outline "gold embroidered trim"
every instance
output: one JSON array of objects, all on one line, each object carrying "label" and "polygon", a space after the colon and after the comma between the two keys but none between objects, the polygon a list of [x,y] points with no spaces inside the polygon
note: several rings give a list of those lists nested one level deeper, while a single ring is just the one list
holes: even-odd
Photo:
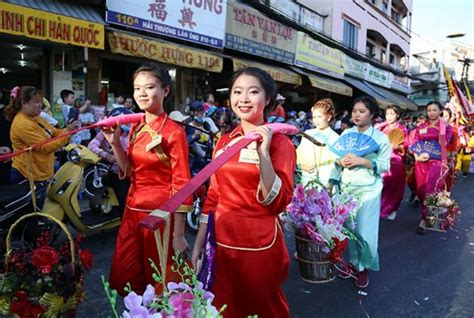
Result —
[{"label": "gold embroidered trim", "polygon": [[176,212],[181,213],[189,213],[193,211],[193,205],[181,205],[177,208]]},{"label": "gold embroidered trim", "polygon": [[267,195],[263,200],[260,200],[259,195],[261,192],[261,188],[260,183],[259,183],[256,194],[256,200],[263,205],[267,206],[271,204],[278,195],[279,194],[281,189],[282,183],[281,179],[276,175],[271,189]]},{"label": "gold embroidered trim", "polygon": [[275,244],[277,237],[278,233],[278,229],[280,229],[281,231],[280,225],[276,217],[275,220],[275,224],[274,237],[272,241],[269,245],[259,248],[250,248],[234,246],[229,245],[221,243],[220,243],[216,241],[216,244],[222,247],[230,249],[245,251],[256,251],[254,252],[263,251],[269,249]]},{"label": "gold embroidered trim", "polygon": [[[153,148],[153,150],[157,156],[167,167],[171,167],[171,163],[170,159],[161,146],[162,145],[158,145]],[[158,132],[152,129],[148,124],[144,124],[139,130],[134,137],[138,137],[140,134],[144,133],[148,133],[150,136],[152,140],[158,136]]]},{"label": "gold embroidered trim", "polygon": [[[180,205],[176,211],[176,212],[183,213],[187,213],[192,211],[193,207],[192,205]],[[156,209],[144,209],[129,207],[131,206],[127,205],[127,208],[134,211],[143,212],[151,212]]]},{"label": "gold embroidered trim", "polygon": [[154,210],[155,209],[143,209],[130,207],[127,203],[126,207],[131,210],[135,211],[144,212],[150,212]]}]

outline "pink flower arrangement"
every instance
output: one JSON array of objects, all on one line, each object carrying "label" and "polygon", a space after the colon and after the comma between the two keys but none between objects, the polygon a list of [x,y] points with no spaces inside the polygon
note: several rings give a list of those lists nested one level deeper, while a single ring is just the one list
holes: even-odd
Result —
[{"label": "pink flower arrangement", "polygon": [[348,238],[350,234],[348,230],[344,228],[344,225],[354,228],[355,224],[353,215],[357,205],[352,196],[346,194],[338,193],[331,196],[325,188],[321,186],[312,187],[310,183],[306,188],[299,184],[295,188],[291,203],[287,206],[287,211],[283,217],[286,226],[293,229],[303,236],[319,243],[324,246],[326,252],[333,249],[335,244],[335,240],[342,241]]},{"label": "pink flower arrangement", "polygon": [[[158,296],[155,292],[155,288],[149,284],[146,289],[143,295],[139,295],[128,288],[128,294],[124,299],[125,310],[120,317],[126,318],[213,318],[218,318],[222,316],[225,306],[219,310],[212,304],[214,296],[211,292],[205,290],[202,283],[198,281],[197,277],[192,268],[177,255],[173,257],[175,263],[171,269],[181,277],[182,282],[168,282],[166,291]],[[115,318],[119,316],[115,309],[116,298],[117,294],[115,290],[109,291],[109,285],[102,277],[107,296],[111,304]],[[156,267],[152,262],[151,266],[155,269],[155,280],[161,285],[161,277]]]}]

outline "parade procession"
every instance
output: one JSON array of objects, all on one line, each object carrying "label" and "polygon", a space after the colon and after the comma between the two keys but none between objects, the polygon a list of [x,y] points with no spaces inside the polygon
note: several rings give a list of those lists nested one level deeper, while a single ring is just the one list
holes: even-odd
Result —
[{"label": "parade procession", "polygon": [[234,318],[251,317],[474,317],[474,161],[474,73],[468,69],[474,60],[474,1],[459,0],[1,0],[0,9],[0,317],[39,318],[72,317]]}]

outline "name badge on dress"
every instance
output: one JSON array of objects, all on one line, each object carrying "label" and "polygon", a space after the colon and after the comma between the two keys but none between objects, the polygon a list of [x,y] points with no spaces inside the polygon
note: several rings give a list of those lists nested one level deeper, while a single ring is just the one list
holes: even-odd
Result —
[{"label": "name badge on dress", "polygon": [[259,159],[257,151],[258,150],[245,148],[240,151],[239,162],[244,163],[259,164]]},{"label": "name badge on dress", "polygon": [[151,142],[146,145],[146,150],[147,152],[154,148],[160,144],[162,140],[162,136],[159,134],[152,138]]},{"label": "name badge on dress", "polygon": [[426,134],[427,132],[427,128],[422,128],[424,129],[420,129],[420,134]]}]

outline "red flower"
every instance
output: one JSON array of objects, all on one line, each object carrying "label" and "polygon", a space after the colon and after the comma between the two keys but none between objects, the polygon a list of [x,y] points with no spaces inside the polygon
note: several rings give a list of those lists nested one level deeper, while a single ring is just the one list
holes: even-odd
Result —
[{"label": "red flower", "polygon": [[49,246],[44,246],[34,250],[32,257],[32,264],[39,269],[40,269],[43,274],[49,274],[53,266],[59,262],[59,256],[57,250]]},{"label": "red flower", "polygon": [[348,243],[348,240],[346,239],[342,241],[340,241],[336,238],[334,238],[334,247],[328,256],[329,261],[334,264],[340,262],[342,259],[342,254],[346,247]]},{"label": "red flower", "polygon": [[15,293],[15,299],[11,303],[10,309],[11,313],[18,315],[21,318],[36,318],[45,311],[45,308],[40,305],[36,304],[32,304],[29,300],[26,291],[19,291]]},{"label": "red flower", "polygon": [[82,264],[87,271],[88,271],[91,269],[93,261],[93,255],[90,250],[87,249],[85,250],[80,249],[79,252],[79,257]]}]

